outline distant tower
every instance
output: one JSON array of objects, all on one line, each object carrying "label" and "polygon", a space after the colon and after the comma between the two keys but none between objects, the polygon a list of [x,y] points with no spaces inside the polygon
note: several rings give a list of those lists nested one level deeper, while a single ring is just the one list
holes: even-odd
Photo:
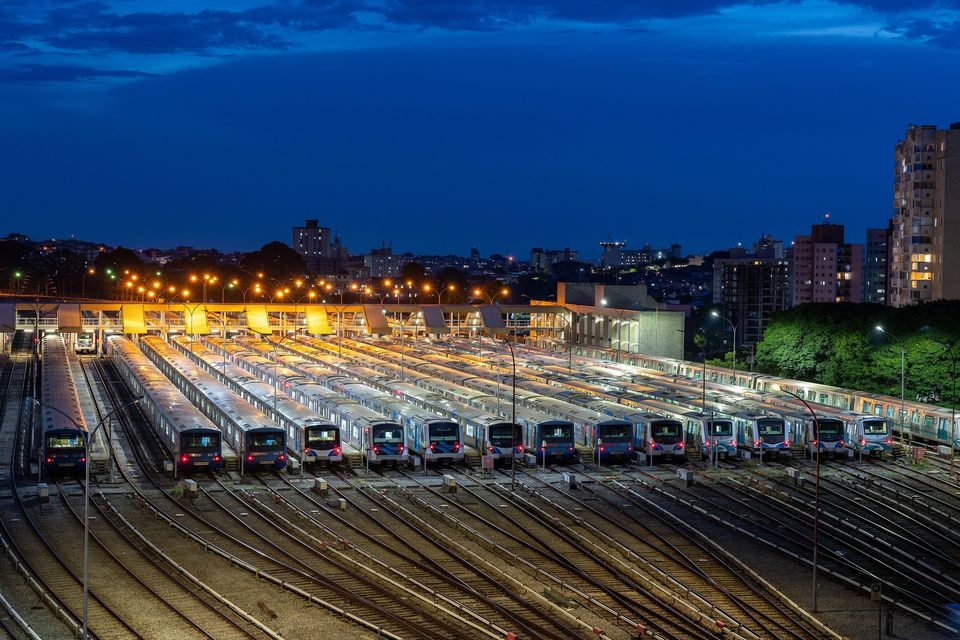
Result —
[{"label": "distant tower", "polygon": [[331,265],[336,262],[336,258],[333,254],[331,248],[331,239],[330,229],[326,227],[319,227],[317,219],[307,219],[304,226],[294,226],[292,236],[293,241],[292,245],[294,250],[304,258],[308,272],[313,273],[327,272]]}]

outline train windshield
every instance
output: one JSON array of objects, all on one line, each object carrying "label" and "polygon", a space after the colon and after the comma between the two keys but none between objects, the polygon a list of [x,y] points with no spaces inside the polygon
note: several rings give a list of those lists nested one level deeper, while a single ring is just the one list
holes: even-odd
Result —
[{"label": "train windshield", "polygon": [[598,425],[597,430],[598,437],[606,441],[626,441],[630,439],[631,435],[631,424]]},{"label": "train windshield", "polygon": [[314,428],[308,430],[306,434],[306,444],[308,447],[319,448],[337,444],[339,432],[336,428]]},{"label": "train windshield", "polygon": [[183,434],[181,437],[181,445],[185,450],[196,451],[215,451],[219,444],[219,434]]},{"label": "train windshield", "polygon": [[403,431],[401,426],[397,425],[389,425],[385,426],[377,426],[373,428],[373,444],[400,444],[403,440]]},{"label": "train windshield", "polygon": [[250,434],[248,448],[251,451],[262,451],[275,450],[283,446],[283,434],[279,432],[268,432],[264,433],[254,433]]},{"label": "train windshield", "polygon": [[656,422],[651,425],[651,434],[654,438],[666,436],[680,436],[681,426],[680,422],[664,421],[659,422]]},{"label": "train windshield", "polygon": [[573,429],[573,425],[568,423],[563,423],[559,424],[544,424],[542,427],[542,438],[548,442],[565,441],[572,439]]},{"label": "train windshield", "polygon": [[728,421],[712,421],[710,424],[710,436],[726,437],[732,435],[732,422]]},{"label": "train windshield", "polygon": [[889,432],[887,422],[883,420],[867,420],[863,422],[863,430],[865,435],[887,435]]},{"label": "train windshield", "polygon": [[843,430],[843,426],[841,422],[837,420],[819,420],[819,433],[820,439],[827,441],[836,440],[840,438]]},{"label": "train windshield", "polygon": [[780,436],[784,434],[784,421],[777,419],[766,419],[757,421],[758,431],[761,436]]},{"label": "train windshield", "polygon": [[459,426],[455,423],[435,423],[430,425],[430,442],[455,442],[459,441]]},{"label": "train windshield", "polygon": [[[498,447],[509,447],[513,446],[517,443],[521,442],[522,438],[520,425],[500,424],[490,426],[489,433],[491,444]],[[512,437],[510,432],[513,431]]]},{"label": "train windshield", "polygon": [[48,449],[84,449],[84,440],[81,432],[68,434],[52,434],[47,436],[46,445]]}]

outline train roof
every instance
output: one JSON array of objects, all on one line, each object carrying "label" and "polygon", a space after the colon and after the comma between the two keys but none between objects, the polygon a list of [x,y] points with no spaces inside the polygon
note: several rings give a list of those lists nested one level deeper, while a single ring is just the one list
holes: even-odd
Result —
[{"label": "train roof", "polygon": [[154,336],[143,336],[140,341],[142,346],[147,347],[177,370],[180,374],[212,403],[218,407],[243,431],[264,430],[282,430],[275,422],[237,395],[211,375],[203,370],[158,337]]},{"label": "train roof", "polygon": [[114,335],[106,337],[108,351],[115,354],[122,364],[137,380],[141,386],[141,392],[148,398],[150,403],[163,415],[166,425],[179,432],[198,431],[219,431],[219,428],[200,412],[154,364],[151,360],[144,355],[132,341],[121,335]]},{"label": "train roof", "polygon": [[42,341],[42,350],[41,405],[42,428],[44,432],[52,430],[87,431],[87,427],[78,396],[72,373],[67,349],[62,337],[57,334],[47,334]]}]

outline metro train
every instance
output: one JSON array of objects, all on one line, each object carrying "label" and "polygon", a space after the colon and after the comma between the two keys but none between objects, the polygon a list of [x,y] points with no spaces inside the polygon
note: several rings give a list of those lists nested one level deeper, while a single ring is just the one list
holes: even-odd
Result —
[{"label": "metro train", "polygon": [[791,438],[789,426],[786,420],[782,417],[750,412],[741,412],[733,415],[735,422],[737,446],[739,450],[748,452],[754,456],[762,456],[769,455],[776,457],[783,455],[792,457]]},{"label": "metro train", "polygon": [[845,423],[842,419],[830,417],[819,417],[816,425],[809,413],[788,415],[787,420],[791,423],[791,427],[804,449],[811,457],[816,456],[819,450],[820,455],[832,458],[852,458],[853,450],[847,448],[845,439],[846,427]]},{"label": "metro train", "polygon": [[[248,370],[229,361],[227,365],[223,366],[223,356],[214,353],[202,344],[193,343],[184,337],[176,337],[171,341],[183,354],[205,367],[208,372],[284,429],[289,447],[305,463],[306,451],[311,452],[310,463],[315,464],[323,457],[325,462],[332,464],[342,462],[342,451],[339,440],[339,430],[337,426],[324,419],[314,411],[293,399],[286,392],[289,382],[279,380],[274,383],[272,370],[267,381],[261,380]],[[313,443],[313,448],[306,443]]]},{"label": "metro train", "polygon": [[96,333],[92,332],[81,332],[76,334],[75,343],[75,353],[96,353],[97,347]]},{"label": "metro train", "polygon": [[[351,380],[296,355],[280,355],[279,360],[285,364],[277,367],[280,382],[294,399],[307,406],[339,427],[340,438],[359,452],[371,464],[380,465],[384,464],[405,465],[409,462],[404,426],[357,402],[338,393],[333,389]],[[252,351],[241,351],[232,350],[232,357],[242,368],[272,381],[274,366]],[[222,340],[207,337],[207,342],[216,348],[223,346]],[[252,346],[257,341],[246,339],[240,341],[241,347]]]},{"label": "metro train", "polygon": [[81,407],[69,363],[65,344],[61,335],[47,334],[42,338],[41,349],[42,372],[41,389],[42,459],[45,473],[50,477],[65,472],[84,473],[87,462],[87,446],[88,436],[86,423]]},{"label": "metro train", "polygon": [[147,356],[202,413],[221,429],[221,437],[241,456],[241,468],[250,471],[283,469],[287,464],[286,431],[209,374],[201,369],[158,336],[145,336],[140,339],[140,348]]},{"label": "metro train", "polygon": [[884,457],[892,454],[894,445],[892,428],[889,420],[871,415],[852,412],[846,412],[841,415],[845,423],[845,443],[855,454],[866,455],[870,457]]},{"label": "metro train", "polygon": [[106,353],[130,391],[142,399],[139,404],[154,431],[159,437],[180,472],[205,471],[217,472],[224,467],[224,455],[220,430],[182,395],[177,389],[160,371],[127,337],[114,335],[106,338]]}]

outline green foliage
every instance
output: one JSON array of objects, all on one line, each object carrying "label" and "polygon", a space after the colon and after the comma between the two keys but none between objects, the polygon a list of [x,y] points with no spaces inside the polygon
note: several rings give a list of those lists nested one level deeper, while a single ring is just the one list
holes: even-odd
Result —
[{"label": "green foliage", "polygon": [[[942,301],[898,309],[862,304],[806,304],[774,315],[762,340],[756,347],[756,369],[769,374],[896,396],[900,396],[901,364],[901,345],[905,355],[905,398],[948,404],[956,397],[955,371],[960,363],[960,301]],[[882,326],[888,334],[877,330],[877,325]]]}]

